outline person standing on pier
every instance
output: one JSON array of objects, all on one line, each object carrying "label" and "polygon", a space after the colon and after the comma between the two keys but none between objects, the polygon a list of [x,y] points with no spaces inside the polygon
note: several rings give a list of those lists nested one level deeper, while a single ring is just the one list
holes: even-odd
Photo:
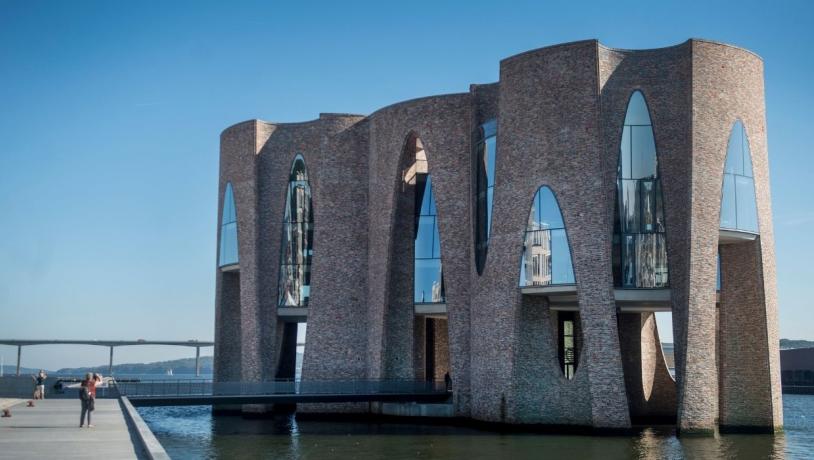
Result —
[{"label": "person standing on pier", "polygon": [[34,399],[44,399],[45,393],[45,381],[48,375],[41,369],[36,376],[32,377],[35,383]]},{"label": "person standing on pier", "polygon": [[87,373],[84,380],[82,381],[79,393],[81,404],[80,429],[85,425],[85,419],[87,419],[87,427],[92,429],[91,418],[91,414],[95,407],[95,390],[96,380],[93,373]]}]

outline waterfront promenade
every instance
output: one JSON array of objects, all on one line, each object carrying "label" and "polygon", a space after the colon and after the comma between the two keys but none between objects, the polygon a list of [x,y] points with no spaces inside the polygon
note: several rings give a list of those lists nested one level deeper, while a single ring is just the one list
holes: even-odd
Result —
[{"label": "waterfront promenade", "polygon": [[79,413],[80,403],[78,399],[49,399],[36,401],[36,407],[28,407],[22,402],[11,407],[12,418],[0,418],[0,459],[60,459],[83,458],[116,459],[135,459],[144,457],[137,446],[138,442],[129,429],[118,400],[114,399],[100,399],[96,401],[96,409],[92,415],[94,428],[79,428]]}]

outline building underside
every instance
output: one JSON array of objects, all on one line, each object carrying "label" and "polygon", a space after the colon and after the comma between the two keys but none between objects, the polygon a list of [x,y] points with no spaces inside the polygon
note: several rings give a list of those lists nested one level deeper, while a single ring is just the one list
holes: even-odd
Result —
[{"label": "building underside", "polygon": [[[590,40],[533,50],[501,61],[499,82],[474,85],[465,93],[429,97],[393,104],[370,115],[326,114],[306,123],[242,122],[221,134],[215,369],[216,381],[264,382],[277,379],[328,380],[391,379],[449,381],[453,392],[446,414],[487,422],[625,429],[640,423],[675,423],[681,433],[713,433],[716,429],[773,432],[782,428],[773,230],[771,216],[762,60],[747,50],[704,40],[691,40],[670,48],[635,51],[610,49]],[[377,404],[300,405],[301,412],[382,412]],[[666,360],[661,338],[672,336],[674,367]],[[243,412],[265,412],[267,407],[243,406]]]}]

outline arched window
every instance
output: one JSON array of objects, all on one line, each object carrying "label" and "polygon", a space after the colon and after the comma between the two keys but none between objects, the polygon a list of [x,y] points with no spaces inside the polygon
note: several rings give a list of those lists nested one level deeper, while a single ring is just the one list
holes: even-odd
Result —
[{"label": "arched window", "polygon": [[571,255],[566,231],[558,203],[551,190],[545,186],[541,186],[535,194],[531,209],[525,234],[521,266],[520,286],[543,286],[561,284],[575,284]]},{"label": "arched window", "polygon": [[759,233],[756,203],[755,187],[750,149],[743,123],[739,119],[732,128],[728,143],[727,153],[723,179],[720,221],[720,229],[740,231],[752,233]]},{"label": "arched window", "polygon": [[307,306],[310,294],[310,270],[312,254],[313,224],[311,192],[304,160],[302,156],[298,154],[294,160],[289,179],[284,218],[282,228],[282,237],[278,291],[278,306],[301,307]]},{"label": "arched window", "polygon": [[404,176],[405,183],[415,186],[414,230],[414,303],[445,303],[445,292],[441,259],[440,242],[436,205],[433,193],[432,181],[428,169],[426,153],[420,139],[415,139],[415,163],[406,170]]},{"label": "arched window", "polygon": [[495,180],[495,164],[497,152],[496,148],[497,126],[496,120],[490,120],[479,127],[478,140],[476,147],[476,222],[476,265],[478,273],[482,273],[485,263],[491,230],[493,195]]},{"label": "arched window", "polygon": [[224,195],[221,219],[220,244],[219,247],[219,267],[225,267],[237,265],[238,261],[237,224],[235,202],[231,183],[227,183]]},{"label": "arched window", "polygon": [[618,194],[614,236],[614,276],[616,285],[626,288],[662,288],[668,286],[668,276],[664,211],[661,184],[658,172],[658,159],[650,115],[643,94],[637,90],[630,97],[623,128],[618,169],[617,190]]}]

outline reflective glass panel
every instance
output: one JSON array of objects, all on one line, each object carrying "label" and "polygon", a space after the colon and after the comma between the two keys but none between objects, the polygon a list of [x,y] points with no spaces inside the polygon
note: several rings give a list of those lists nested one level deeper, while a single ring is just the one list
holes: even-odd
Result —
[{"label": "reflective glass panel", "polygon": [[476,266],[479,274],[482,273],[485,262],[492,222],[492,210],[495,180],[495,172],[497,152],[496,144],[497,136],[497,125],[496,120],[490,120],[480,126],[475,151],[476,176],[476,201],[475,226]]},{"label": "reflective glass panel", "polygon": [[420,216],[415,243],[415,258],[433,258],[433,247],[435,227],[435,216]]},{"label": "reflective glass panel", "polygon": [[575,284],[570,250],[565,229],[559,229],[557,230],[551,230],[551,264],[552,284]]},{"label": "reflective glass panel", "polygon": [[238,260],[237,228],[236,213],[233,191],[231,183],[227,183],[224,194],[223,207],[221,219],[221,235],[219,251],[219,267],[237,264]]},{"label": "reflective glass panel", "polygon": [[720,225],[721,228],[729,228],[733,229],[737,227],[736,216],[736,202],[735,198],[736,194],[735,185],[735,176],[732,174],[724,174],[721,206]]},{"label": "reflective glass panel", "polygon": [[719,252],[716,256],[716,291],[720,291],[721,289],[721,269],[720,260],[720,256]]},{"label": "reflective glass panel", "polygon": [[629,102],[624,123],[626,125],[651,125],[651,121],[647,105],[643,95],[639,90],[632,92]]},{"label": "reflective glass panel", "polygon": [[574,284],[575,281],[569,244],[561,213],[557,202],[551,190],[546,186],[539,188],[533,199],[523,243],[523,250],[521,260],[520,286],[544,286],[554,284]]},{"label": "reflective glass panel", "polygon": [[755,233],[758,232],[758,226],[755,191],[754,179],[750,177],[740,176],[735,175],[735,185],[736,191],[735,195],[737,204],[737,229]]},{"label": "reflective glass panel", "polygon": [[414,287],[415,291],[414,298],[414,303],[440,303],[444,302],[442,274],[442,265],[440,259],[415,259],[415,282]]},{"label": "reflective glass panel", "polygon": [[311,192],[304,160],[301,155],[297,155],[293,161],[287,189],[285,211],[282,226],[280,265],[278,284],[278,305],[296,307],[307,306],[310,295],[310,268],[313,249],[313,222]]},{"label": "reflective glass panel", "polygon": [[733,126],[729,137],[723,177],[721,200],[720,223],[720,228],[724,229],[758,233],[759,229],[756,205],[756,196],[753,175],[751,153],[747,136],[742,122],[738,120]]},{"label": "reflective glass panel", "polygon": [[631,174],[630,179],[647,179],[656,177],[656,150],[652,127],[648,126],[632,126],[631,159]]}]

